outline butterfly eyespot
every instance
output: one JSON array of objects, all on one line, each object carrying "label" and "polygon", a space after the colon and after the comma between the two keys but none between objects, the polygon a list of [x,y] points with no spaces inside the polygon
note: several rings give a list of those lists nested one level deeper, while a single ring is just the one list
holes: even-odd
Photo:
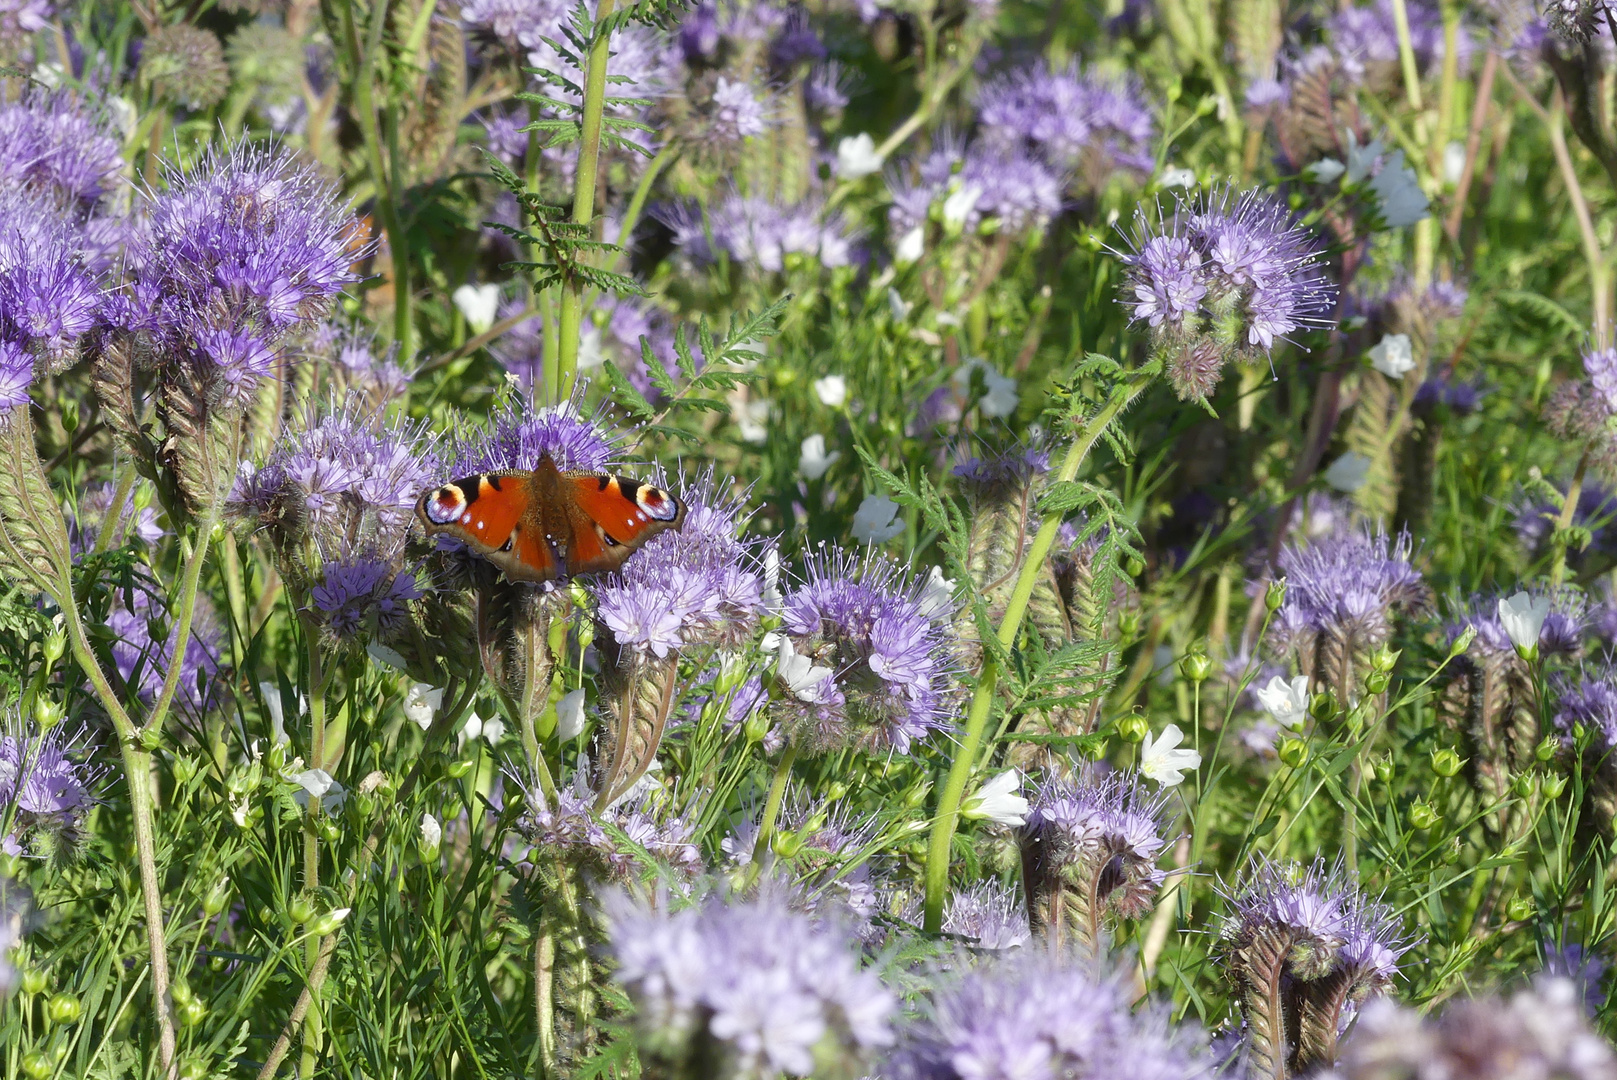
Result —
[{"label": "butterfly eyespot", "polygon": [[437,490],[427,497],[424,506],[426,516],[432,523],[442,525],[454,522],[462,511],[462,499],[461,492],[451,484]]},{"label": "butterfly eyespot", "polygon": [[667,493],[648,484],[642,484],[636,492],[634,501],[639,509],[652,520],[663,521],[672,521],[678,516],[678,505]]}]

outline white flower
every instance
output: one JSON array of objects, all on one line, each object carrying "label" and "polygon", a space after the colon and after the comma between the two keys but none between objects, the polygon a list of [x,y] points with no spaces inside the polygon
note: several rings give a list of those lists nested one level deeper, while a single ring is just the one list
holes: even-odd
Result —
[{"label": "white flower", "polygon": [[825,683],[833,676],[830,668],[814,664],[811,658],[800,655],[795,652],[789,639],[784,635],[779,635],[776,671],[776,677],[786,684],[788,690],[801,700],[813,703],[820,702],[825,692]]},{"label": "white flower", "polygon": [[557,717],[556,735],[559,741],[566,742],[576,738],[584,729],[585,721],[585,691],[580,688],[568,692],[558,702],[556,707]]},{"label": "white flower", "polygon": [[1254,691],[1262,708],[1282,726],[1293,729],[1301,728],[1306,718],[1310,699],[1308,677],[1300,675],[1287,682],[1284,677],[1276,675],[1265,686]]},{"label": "white flower", "polygon": [[1457,185],[1462,176],[1467,156],[1465,145],[1458,141],[1451,141],[1445,145],[1442,162],[1442,173],[1445,184],[1449,186]]},{"label": "white flower", "polygon": [[856,511],[851,530],[853,537],[862,542],[873,544],[885,543],[900,534],[905,528],[904,522],[896,519],[898,504],[882,495],[871,495],[865,497]]},{"label": "white flower", "polygon": [[1324,478],[1331,487],[1346,493],[1351,493],[1363,487],[1368,477],[1372,461],[1367,456],[1353,452],[1346,452],[1325,471]]},{"label": "white flower", "polygon": [[1542,625],[1551,608],[1551,599],[1547,596],[1534,597],[1524,591],[1519,591],[1508,599],[1502,599],[1497,602],[1497,615],[1507,635],[1517,649],[1529,652],[1536,650]]},{"label": "white flower", "polygon": [[109,110],[115,125],[126,141],[135,133],[138,122],[138,111],[135,105],[126,97],[119,96],[108,99]]},{"label": "white flower", "polygon": [[[913,305],[903,299],[897,289],[890,286],[887,291],[890,313],[895,321],[902,322],[908,318]],[[919,229],[913,231],[919,235]]]},{"label": "white flower", "polygon": [[600,330],[592,324],[587,323],[580,333],[579,350],[577,360],[577,368],[582,371],[600,367],[606,358],[602,343]]},{"label": "white flower", "polygon": [[951,615],[955,609],[954,594],[957,583],[952,579],[944,578],[941,568],[933,566],[922,586],[917,602],[917,608],[926,617],[933,620]]},{"label": "white flower", "polygon": [[470,712],[464,725],[458,734],[457,745],[462,746],[469,741],[474,741],[482,735],[483,721],[475,712]]},{"label": "white flower", "polygon": [[483,739],[491,746],[497,745],[504,737],[506,730],[506,723],[499,716],[483,720],[481,734]]},{"label": "white flower", "polygon": [[274,683],[266,681],[259,684],[259,689],[264,701],[265,709],[269,716],[272,728],[272,745],[279,745],[290,741],[285,729],[284,722],[284,712],[279,687]]},{"label": "white flower", "polygon": [[970,820],[991,820],[1001,825],[1020,826],[1024,824],[1029,807],[1028,801],[1017,793],[1021,782],[1021,775],[1015,770],[1009,770],[994,777],[982,785],[976,794],[966,800],[961,811],[962,816]]},{"label": "white flower", "polygon": [[1368,186],[1378,202],[1382,224],[1389,229],[1413,224],[1427,215],[1428,201],[1414,173],[1405,162],[1403,150],[1386,153],[1380,140],[1374,140],[1362,148],[1350,144],[1346,176],[1347,182],[1356,183],[1368,179]]},{"label": "white flower", "polygon": [[249,822],[250,802],[244,794],[240,803],[231,805],[231,818],[239,828],[246,828]]},{"label": "white flower", "polygon": [[1159,739],[1154,739],[1148,732],[1141,746],[1141,774],[1166,787],[1176,786],[1183,781],[1183,772],[1198,769],[1202,760],[1200,753],[1190,749],[1177,749],[1184,736],[1176,724],[1169,724],[1163,731]]},{"label": "white flower", "polygon": [[976,206],[983,193],[978,185],[967,184],[959,187],[946,197],[942,207],[942,216],[945,224],[957,228],[963,225]]},{"label": "white flower", "polygon": [[463,284],[452,293],[452,301],[465,318],[469,329],[475,334],[481,334],[489,329],[496,317],[500,296],[500,285],[492,283],[481,285]]},{"label": "white flower", "polygon": [[1169,167],[1163,171],[1159,179],[1159,185],[1164,188],[1188,188],[1196,184],[1196,175],[1192,169],[1180,167]]},{"label": "white flower", "polygon": [[442,704],[443,688],[432,688],[429,684],[413,681],[408,689],[402,708],[407,718],[424,730],[430,727],[435,712]]},{"label": "white flower", "polygon": [[1384,335],[1380,342],[1368,352],[1375,370],[1390,378],[1400,380],[1415,367],[1410,337],[1406,334]]},{"label": "white flower", "polygon": [[405,671],[407,666],[405,658],[395,650],[387,646],[375,643],[367,645],[367,654],[376,661],[399,671]]},{"label": "white flower", "polygon": [[981,372],[984,393],[977,406],[985,418],[1001,418],[1013,414],[1019,403],[1019,394],[1014,377],[1004,376],[981,359],[972,359],[958,368],[952,380],[963,397],[968,395],[976,372]]},{"label": "white flower", "polygon": [[1328,184],[1334,181],[1343,174],[1346,168],[1341,162],[1331,158],[1323,158],[1314,162],[1304,170],[1304,174],[1311,180],[1317,183]]},{"label": "white flower", "polygon": [[824,435],[816,433],[805,438],[801,443],[800,452],[799,471],[804,478],[811,481],[821,478],[827,471],[841,456],[840,450],[827,453]]},{"label": "white flower", "polygon": [[913,227],[900,238],[894,249],[894,262],[901,265],[913,263],[919,260],[924,253],[925,248],[924,231],[920,225]]},{"label": "white flower", "polygon": [[319,798],[323,809],[329,812],[341,809],[346,797],[346,789],[323,769],[314,768],[286,775],[286,779],[303,789],[292,796],[299,806],[306,807],[310,798]]},{"label": "white flower", "polygon": [[419,823],[420,843],[424,855],[429,856],[437,851],[441,842],[442,830],[440,825],[436,818],[429,813],[424,813]]},{"label": "white flower", "polygon": [[744,395],[732,394],[730,400],[732,417],[744,441],[751,443],[760,444],[766,441],[768,436],[767,424],[771,415],[771,403],[766,400],[749,400]]},{"label": "white flower", "polygon": [[779,587],[781,564],[778,548],[770,547],[764,552],[763,567],[763,584],[761,599],[766,611],[778,616],[783,610],[783,597]]},{"label": "white flower", "polygon": [[838,175],[847,180],[856,180],[880,171],[883,159],[877,154],[875,141],[869,133],[862,133],[857,135],[840,139],[836,150]]},{"label": "white flower", "polygon": [[830,375],[813,381],[813,387],[817,397],[825,405],[832,408],[839,408],[845,403],[847,395],[847,384],[845,378],[840,375]]}]

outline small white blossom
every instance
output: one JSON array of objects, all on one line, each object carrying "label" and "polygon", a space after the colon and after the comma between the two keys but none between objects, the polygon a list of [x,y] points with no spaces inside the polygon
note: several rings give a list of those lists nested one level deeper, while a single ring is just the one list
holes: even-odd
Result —
[{"label": "small white blossom", "polygon": [[760,444],[768,440],[768,424],[772,411],[770,402],[766,400],[750,400],[737,395],[732,395],[731,400],[732,417],[743,440],[750,443]]},{"label": "small white blossom", "polygon": [[1530,652],[1536,650],[1542,626],[1551,608],[1551,599],[1547,596],[1534,597],[1524,591],[1519,591],[1508,599],[1502,599],[1497,602],[1497,614],[1502,625],[1511,642],[1519,650]]},{"label": "small white blossom", "polygon": [[468,328],[475,334],[481,334],[489,329],[495,321],[500,297],[500,285],[492,283],[481,285],[465,284],[456,289],[452,295],[453,302],[466,320]]},{"label": "small white blossom", "polygon": [[877,154],[875,141],[868,132],[840,139],[836,149],[838,175],[847,180],[857,180],[881,170],[882,158]]},{"label": "small white blossom", "polygon": [[977,404],[984,417],[994,419],[1006,417],[1014,413],[1019,403],[1019,394],[1016,381],[1013,377],[1005,376],[981,359],[973,359],[962,365],[956,372],[952,379],[963,397],[970,392],[975,373],[980,371],[985,392]]},{"label": "small white blossom", "polygon": [[786,635],[778,635],[778,645],[776,675],[796,697],[807,702],[819,702],[824,692],[826,682],[833,675],[830,668],[813,664],[812,659],[796,653]]},{"label": "small white blossom", "polygon": [[967,184],[959,187],[947,196],[942,207],[942,216],[945,224],[957,228],[962,226],[975,208],[983,193],[978,185]]},{"label": "small white blossom", "polygon": [[1463,173],[1467,156],[1465,145],[1457,140],[1445,144],[1442,162],[1442,173],[1445,184],[1452,187],[1458,184]]},{"label": "small white blossom", "polygon": [[1293,729],[1300,729],[1306,720],[1310,698],[1308,677],[1300,675],[1288,681],[1283,677],[1277,675],[1272,678],[1266,686],[1256,689],[1255,693],[1262,708],[1282,726]]},{"label": "small white blossom", "polygon": [[761,599],[766,611],[773,615],[779,615],[783,610],[784,599],[780,589],[780,580],[781,562],[778,549],[772,546],[765,551],[763,559],[763,584]]},{"label": "small white blossom", "polygon": [[1196,184],[1196,175],[1192,169],[1180,167],[1168,167],[1161,173],[1158,184],[1163,188],[1188,188]]},{"label": "small white blossom", "polygon": [[429,813],[424,813],[419,823],[420,845],[424,855],[431,857],[438,850],[441,840],[442,832],[441,825],[434,816]]},{"label": "small white blossom", "polygon": [[371,643],[366,647],[367,654],[376,661],[399,671],[406,671],[407,663],[404,657],[394,649],[378,643]]},{"label": "small white blossom", "polygon": [[[913,305],[906,301],[896,288],[889,286],[887,291],[890,313],[895,321],[902,322],[908,318]],[[918,229],[912,231],[919,233]]]},{"label": "small white blossom", "polygon": [[923,228],[919,226],[913,227],[900,238],[894,249],[894,262],[900,265],[910,264],[919,260],[925,252],[925,241]]},{"label": "small white blossom", "polygon": [[1349,451],[1338,458],[1325,472],[1324,477],[1329,486],[1345,493],[1353,493],[1363,486],[1367,480],[1372,462],[1367,456]]},{"label": "small white blossom", "polygon": [[408,690],[402,707],[407,718],[424,730],[430,728],[435,711],[442,705],[443,690],[421,682],[412,682]]},{"label": "small white blossom", "polygon": [[286,775],[286,779],[302,788],[292,796],[299,806],[306,807],[310,798],[319,799],[323,809],[329,812],[341,809],[346,797],[346,789],[323,769],[313,768]]},{"label": "small white blossom", "polygon": [[1400,380],[1415,367],[1411,339],[1407,334],[1384,335],[1380,342],[1368,352],[1375,370],[1390,378]]},{"label": "small white blossom", "polygon": [[1311,180],[1317,183],[1328,184],[1336,180],[1346,171],[1346,167],[1338,160],[1331,158],[1323,158],[1312,163],[1304,170],[1304,174]]},{"label": "small white blossom", "polygon": [[573,740],[583,731],[585,723],[585,690],[581,688],[567,692],[556,704],[557,718],[556,736],[560,742],[567,742]]},{"label": "small white blossom", "polygon": [[1148,732],[1141,746],[1141,758],[1140,771],[1142,775],[1166,787],[1176,786],[1182,782],[1184,772],[1198,769],[1202,760],[1201,755],[1195,750],[1178,748],[1184,736],[1176,724],[1169,724],[1156,740]]},{"label": "small white blossom", "polygon": [[882,544],[899,535],[905,528],[904,521],[897,519],[898,504],[882,495],[870,495],[863,499],[855,514],[851,530],[853,537],[863,543]]},{"label": "small white blossom", "polygon": [[847,396],[847,383],[843,376],[834,374],[814,380],[813,387],[816,395],[823,405],[833,408],[839,408],[845,403]]},{"label": "small white blossom", "polygon": [[808,481],[820,479],[841,456],[841,451],[827,452],[824,435],[816,433],[809,436],[802,441],[800,449],[799,472]]},{"label": "small white blossom", "polygon": [[1015,770],[1009,770],[994,777],[982,785],[976,794],[966,800],[961,811],[962,816],[970,820],[991,820],[1001,825],[1018,826],[1024,825],[1029,806],[1027,799],[1017,794],[1021,783],[1021,774]]},{"label": "small white blossom", "polygon": [[954,580],[945,578],[941,568],[933,566],[923,584],[917,603],[918,610],[929,619],[948,618],[955,609],[954,594],[957,584]]}]

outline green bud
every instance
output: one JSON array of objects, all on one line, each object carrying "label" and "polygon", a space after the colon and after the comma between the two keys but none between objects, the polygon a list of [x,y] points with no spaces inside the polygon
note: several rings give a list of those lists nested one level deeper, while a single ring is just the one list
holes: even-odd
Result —
[{"label": "green bud", "polygon": [[200,770],[200,763],[196,756],[188,754],[176,758],[173,764],[173,770],[176,783],[182,786],[186,785],[196,778]]},{"label": "green bud", "polygon": [[41,731],[49,731],[64,719],[65,711],[61,705],[42,694],[34,696],[34,721]]},{"label": "green bud", "polygon": [[1284,604],[1287,586],[1284,578],[1270,581],[1266,589],[1264,602],[1267,610],[1272,613],[1278,611]]},{"label": "green bud", "polygon": [[321,841],[329,845],[335,844],[341,839],[341,832],[334,818],[322,816],[317,820],[316,829]]},{"label": "green bud", "polygon": [[205,1003],[200,1000],[192,999],[179,1007],[177,1011],[183,1027],[195,1027],[205,1020],[209,1011]]},{"label": "green bud", "polygon": [[840,781],[834,781],[827,787],[825,797],[830,802],[836,802],[845,797],[848,792],[849,788],[847,784],[839,780]]},{"label": "green bud", "polygon": [[1390,673],[1386,671],[1374,670],[1367,675],[1365,682],[1366,691],[1371,695],[1378,695],[1386,692],[1390,683]]},{"label": "green bud", "polygon": [[39,1051],[31,1051],[22,1057],[22,1069],[24,1074],[34,1080],[42,1080],[54,1072],[55,1064],[48,1055]]},{"label": "green bud", "polygon": [[449,764],[445,771],[451,779],[461,779],[468,775],[476,764],[474,760],[457,760]]},{"label": "green bud", "polygon": [[178,1074],[180,1080],[206,1080],[209,1074],[209,1069],[205,1062],[195,1059],[190,1059],[180,1066]]},{"label": "green bud", "polygon": [[1130,557],[1124,564],[1123,569],[1128,577],[1137,577],[1145,571],[1145,563],[1139,557]]},{"label": "green bud", "polygon": [[1554,736],[1546,736],[1536,747],[1534,753],[1537,760],[1546,763],[1553,759],[1560,749],[1560,740]]},{"label": "green bud", "polygon": [[214,916],[222,912],[229,902],[230,894],[230,878],[222,876],[215,885],[203,899],[202,906],[205,913],[209,916]]},{"label": "green bud", "polygon": [[1442,819],[1440,813],[1433,807],[1424,801],[1417,801],[1410,808],[1408,815],[1409,824],[1415,829],[1423,831],[1428,830],[1440,823]]},{"label": "green bud", "polygon": [[772,724],[766,708],[755,708],[745,721],[743,727],[743,733],[748,744],[755,744],[762,741],[768,733]]},{"label": "green bud", "polygon": [[1453,865],[1458,863],[1463,853],[1463,848],[1460,837],[1456,835],[1450,844],[1444,847],[1440,857],[1441,861],[1446,865]]},{"label": "green bud", "polygon": [[139,729],[135,736],[140,746],[149,752],[158,749],[162,743],[162,732],[157,728],[149,725]]},{"label": "green bud", "polygon": [[1198,685],[1206,681],[1211,675],[1213,663],[1207,656],[1197,653],[1191,653],[1182,658],[1179,665],[1180,673],[1190,682]]},{"label": "green bud", "polygon": [[1456,657],[1466,652],[1477,636],[1477,629],[1473,626],[1467,626],[1451,645],[1448,654],[1449,658]]},{"label": "green bud", "polygon": [[503,940],[503,936],[498,929],[492,929],[483,936],[482,943],[484,951],[491,953],[497,950],[500,946]]},{"label": "green bud", "polygon": [[32,995],[40,994],[46,989],[47,983],[46,972],[37,968],[27,968],[22,972],[19,982],[21,988],[24,993]]},{"label": "green bud", "polygon": [[60,660],[65,653],[67,644],[65,634],[57,631],[48,635],[43,644],[43,654],[47,666],[53,665]]},{"label": "green bud", "polygon": [[1522,922],[1531,918],[1536,910],[1536,906],[1530,898],[1522,896],[1518,896],[1511,899],[1506,906],[1506,915],[1511,921]]},{"label": "green bud", "polygon": [[1572,729],[1572,734],[1575,741],[1581,746],[1586,743],[1588,734],[1588,729],[1583,722],[1579,721],[1573,724]]},{"label": "green bud", "polygon": [[799,832],[791,831],[778,831],[771,837],[770,849],[782,859],[792,859],[803,847],[805,840],[804,836]]},{"label": "green bud", "polygon": [[903,805],[908,809],[916,809],[924,804],[929,794],[931,785],[929,781],[923,781],[908,789],[903,798]]},{"label": "green bud", "polygon": [[1117,731],[1120,738],[1127,743],[1138,743],[1142,742],[1151,729],[1149,723],[1145,716],[1138,713],[1132,713],[1117,722]]},{"label": "green bud", "polygon": [[309,929],[313,934],[323,937],[331,934],[341,925],[350,912],[350,908],[340,908],[324,913],[309,924]]},{"label": "green bud", "polygon": [[81,1015],[81,1005],[77,998],[68,994],[58,994],[51,997],[46,1007],[46,1014],[49,1021],[54,1024],[63,1025],[76,1023]]},{"label": "green bud", "polygon": [[62,399],[61,404],[63,429],[70,435],[76,431],[80,422],[80,413],[79,404],[76,398],[67,397]]},{"label": "green bud", "polygon": [[1524,772],[1517,775],[1511,783],[1511,789],[1514,795],[1521,799],[1527,799],[1532,795],[1534,787],[1534,779],[1532,773]]},{"label": "green bud", "polygon": [[0,852],[0,878],[11,879],[15,880],[21,876],[25,867],[25,861],[21,856]]},{"label": "green bud", "polygon": [[1541,785],[1541,789],[1546,798],[1553,801],[1561,796],[1567,787],[1568,781],[1566,775],[1556,774],[1550,774],[1543,777]]},{"label": "green bud", "polygon": [[1308,761],[1308,744],[1304,739],[1289,737],[1282,741],[1278,753],[1281,761],[1293,768],[1299,768]]},{"label": "green bud", "polygon": [[1382,756],[1374,761],[1373,766],[1374,775],[1382,784],[1390,784],[1394,775],[1393,762],[1390,754]]},{"label": "green bud", "polygon": [[1333,719],[1338,713],[1338,707],[1333,693],[1329,689],[1313,695],[1308,709],[1310,714],[1318,723],[1326,723]]},{"label": "green bud", "polygon": [[1383,644],[1371,656],[1370,661],[1372,669],[1377,672],[1384,672],[1389,673],[1393,671],[1401,655],[1401,650],[1393,650]]},{"label": "green bud", "polygon": [[1459,772],[1464,762],[1454,750],[1447,748],[1439,748],[1431,751],[1431,763],[1433,771],[1440,777],[1451,778]]},{"label": "green bud", "polygon": [[194,1000],[194,995],[187,982],[182,979],[178,979],[171,984],[170,994],[175,1003],[182,1005]]},{"label": "green bud", "polygon": [[292,900],[287,909],[287,914],[294,925],[301,925],[309,923],[315,917],[315,907],[312,899],[305,895],[299,895]]},{"label": "green bud", "polygon": [[1141,615],[1139,611],[1134,609],[1130,609],[1123,612],[1119,618],[1119,629],[1122,639],[1126,641],[1134,639],[1138,634],[1141,622]]}]

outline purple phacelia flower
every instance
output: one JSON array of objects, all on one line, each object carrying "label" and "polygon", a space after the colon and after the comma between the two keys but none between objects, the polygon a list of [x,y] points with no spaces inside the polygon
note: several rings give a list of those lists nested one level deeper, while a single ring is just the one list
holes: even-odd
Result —
[{"label": "purple phacelia flower", "polygon": [[1044,949],[1021,949],[967,970],[936,991],[930,1011],[901,1032],[897,1049],[882,1075],[898,1080],[986,1080],[990,1078],[1141,1077],[1189,1080],[1214,1076],[1201,1032],[1190,1024],[1170,1026],[1165,1011],[1152,1005],[1131,1011],[1134,992],[1127,976]]},{"label": "purple phacelia flower", "polygon": [[692,206],[670,206],[659,209],[659,216],[674,232],[676,245],[686,258],[697,264],[712,263],[720,251],[731,259],[765,273],[781,273],[790,257],[799,256],[816,261],[825,268],[837,268],[853,263],[855,234],[851,234],[839,212],[826,212],[820,201],[812,198],[796,204],[779,205],[762,198],[731,193],[710,205],[705,218]]},{"label": "purple phacelia flower", "polygon": [[1583,673],[1575,680],[1565,676],[1557,676],[1555,686],[1559,693],[1553,724],[1565,742],[1570,743],[1575,725],[1582,725],[1594,733],[1601,753],[1617,749],[1617,680],[1608,669],[1597,673]]},{"label": "purple phacelia flower", "polygon": [[934,204],[941,204],[939,214],[946,224],[972,234],[990,225],[1011,234],[1041,228],[1062,209],[1062,175],[1042,159],[1020,149],[1005,150],[980,141],[967,148],[947,135],[939,139],[932,152],[911,168],[909,176],[901,169],[889,170],[887,181],[893,202],[889,212],[890,230],[896,235],[924,226],[934,212]]},{"label": "purple phacelia flower", "polygon": [[6,807],[14,808],[20,816],[16,824],[24,829],[39,826],[72,827],[92,805],[91,789],[98,772],[81,762],[82,751],[60,725],[44,733],[29,725],[14,723],[10,732],[0,735],[0,818],[6,817]]},{"label": "purple phacelia flower", "polygon": [[113,547],[124,542],[126,530],[132,525],[135,537],[148,544],[153,544],[167,533],[157,522],[155,510],[150,505],[136,509],[133,491],[129,492],[117,514],[112,513],[112,502],[116,493],[114,484],[106,483],[89,487],[79,498],[77,508],[66,512],[70,548],[75,560],[93,550],[104,528],[114,529]]},{"label": "purple phacelia flower", "polygon": [[947,725],[953,665],[951,632],[933,617],[922,599],[926,583],[910,579],[897,565],[884,559],[823,549],[809,560],[806,581],[785,597],[777,674],[791,690],[775,707],[782,712],[788,736],[809,754],[849,747],[906,753],[912,741]]},{"label": "purple phacelia flower", "polygon": [[[1327,22],[1332,48],[1342,64],[1344,72],[1356,81],[1364,77],[1368,67],[1375,64],[1394,72],[1399,61],[1399,45],[1392,0],[1377,0],[1372,4],[1344,6]],[[1445,32],[1441,13],[1436,5],[1412,0],[1406,4],[1411,41],[1417,66],[1424,71],[1430,71],[1441,65],[1444,54]],[[1457,58],[1463,72],[1473,47],[1468,31],[1462,26],[1457,37]]]},{"label": "purple phacelia flower", "polygon": [[744,80],[730,80],[720,76],[713,93],[707,133],[710,140],[720,145],[734,145],[763,133],[768,127],[768,110],[766,102],[756,95],[751,85]]},{"label": "purple phacelia flower", "polygon": [[30,389],[34,372],[33,358],[20,342],[0,340],[0,410],[9,410],[15,406],[26,405],[30,400]]},{"label": "purple phacelia flower", "polygon": [[1544,976],[1567,980],[1580,990],[1586,1016],[1593,1017],[1606,998],[1601,986],[1610,965],[1605,958],[1576,943],[1566,943],[1560,946],[1546,946],[1543,970]]},{"label": "purple phacelia flower", "polygon": [[123,164],[120,141],[104,120],[93,115],[84,104],[68,93],[34,93],[0,107],[0,182],[30,186],[65,197],[83,206],[91,206],[120,182]]},{"label": "purple phacelia flower", "polygon": [[655,536],[619,572],[596,586],[597,615],[619,644],[662,657],[693,646],[735,646],[750,640],[764,610],[762,569],[757,542],[743,539],[745,496],[727,491],[710,470],[677,492],[687,511],[682,528]]},{"label": "purple phacelia flower", "polygon": [[[631,795],[601,812],[595,810],[596,794],[590,787],[588,761],[574,773],[571,785],[559,789],[553,800],[536,787],[527,793],[528,812],[518,821],[518,828],[536,847],[619,880],[627,878],[637,866],[637,849],[690,875],[701,872],[703,865],[691,825],[679,816],[656,812],[647,795]],[[622,843],[614,833],[621,833],[630,843]]]},{"label": "purple phacelia flower", "polygon": [[1231,955],[1238,982],[1264,952],[1258,948],[1250,958],[1247,950],[1271,937],[1283,943],[1274,954],[1286,964],[1291,974],[1300,979],[1317,979],[1333,970],[1352,923],[1352,903],[1357,894],[1320,860],[1308,865],[1260,860],[1235,889],[1224,894],[1231,910],[1222,933]]},{"label": "purple phacelia flower", "polygon": [[1385,533],[1351,532],[1303,546],[1286,545],[1278,561],[1287,583],[1285,602],[1277,616],[1284,626],[1353,638],[1357,644],[1375,647],[1384,642],[1390,634],[1393,613],[1416,609],[1424,603],[1426,592],[1421,573],[1411,565],[1412,541],[1406,532],[1393,539]]},{"label": "purple phacelia flower", "polygon": [[889,1020],[897,1003],[875,975],[860,969],[851,937],[835,924],[791,910],[778,892],[767,892],[755,901],[728,903],[711,896],[701,906],[670,913],[665,904],[650,907],[613,894],[605,900],[611,951],[634,1011],[642,1053],[677,1068],[694,1067],[703,1075],[726,1077],[805,1075],[836,1063],[858,1076],[857,1065],[873,1051],[892,1042]]},{"label": "purple phacelia flower", "polygon": [[1266,193],[1221,187],[1192,198],[1177,195],[1174,210],[1153,224],[1143,209],[1137,212],[1129,253],[1121,256],[1128,267],[1129,310],[1133,321],[1149,325],[1156,354],[1162,359],[1181,399],[1204,398],[1216,385],[1229,358],[1251,361],[1271,352],[1276,340],[1303,329],[1326,325],[1325,315],[1334,307],[1336,287],[1324,277],[1319,251],[1312,235],[1281,202]]},{"label": "purple phacelia flower", "polygon": [[13,55],[25,44],[30,36],[48,27],[55,12],[55,5],[49,0],[0,0],[0,54]]},{"label": "purple phacelia flower", "polygon": [[408,605],[424,595],[411,571],[398,569],[382,559],[360,557],[327,563],[322,569],[320,583],[310,590],[311,607],[322,625],[339,641],[354,640],[373,626],[380,637],[386,638],[398,632],[408,620]]},{"label": "purple phacelia flower", "polygon": [[77,358],[80,340],[95,326],[103,309],[103,287],[84,262],[80,232],[55,195],[21,186],[0,186],[0,343],[13,346],[0,361],[12,371],[6,380],[12,405],[26,399],[26,388],[16,388],[19,348],[51,371],[65,367]]},{"label": "purple phacelia flower", "polygon": [[468,0],[460,6],[461,21],[469,27],[487,33],[512,49],[525,40],[548,34],[560,41],[558,30],[568,11],[567,5],[559,0]]},{"label": "purple phacelia flower", "polygon": [[677,36],[677,41],[687,65],[696,66],[712,62],[716,58],[721,41],[721,33],[716,6],[711,2],[703,2],[692,8],[682,21]]},{"label": "purple phacelia flower", "polygon": [[562,471],[602,471],[610,464],[622,440],[582,414],[582,398],[578,395],[556,406],[539,406],[527,395],[513,395],[497,408],[485,426],[460,431],[453,446],[451,471],[457,477],[504,470],[536,468],[541,457],[549,455]]},{"label": "purple phacelia flower", "polygon": [[[132,589],[133,609],[124,604],[128,597],[120,591],[115,605],[107,617],[106,626],[113,639],[110,649],[119,677],[139,700],[149,705],[156,700],[175,660],[174,638],[178,631],[169,614],[144,586]],[[197,713],[213,706],[216,696],[212,681],[217,677],[224,636],[210,605],[199,596],[193,618],[190,635],[181,658],[175,702]],[[154,624],[160,621],[171,623],[167,639],[160,644],[151,637]]]},{"label": "purple phacelia flower", "polygon": [[1085,75],[1075,63],[1058,73],[1041,65],[1009,73],[988,83],[978,97],[979,122],[989,143],[1005,152],[1019,147],[1038,155],[1057,173],[1080,175],[1096,188],[1118,167],[1148,173],[1154,164],[1151,149],[1155,121],[1137,84]]},{"label": "purple phacelia flower", "polygon": [[971,949],[1001,951],[1022,947],[1032,939],[1027,912],[1015,888],[1002,886],[993,881],[984,881],[970,888],[953,892],[946,905],[943,923],[943,933],[958,937]]}]

